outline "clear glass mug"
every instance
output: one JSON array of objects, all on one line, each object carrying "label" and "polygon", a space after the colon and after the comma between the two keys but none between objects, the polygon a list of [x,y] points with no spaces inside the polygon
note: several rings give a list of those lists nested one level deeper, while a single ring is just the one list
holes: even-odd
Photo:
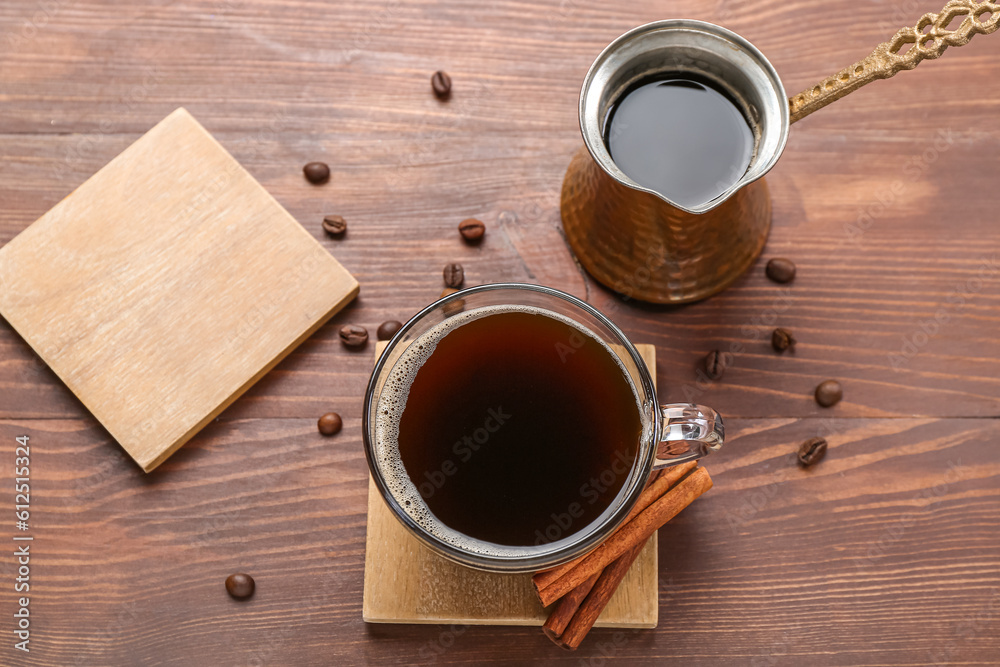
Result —
[{"label": "clear glass mug", "polygon": [[[622,523],[635,503],[654,470],[691,461],[718,450],[724,442],[724,428],[722,418],[711,408],[690,404],[659,405],[650,371],[631,342],[611,320],[588,304],[568,294],[549,288],[530,284],[500,283],[469,288],[439,300],[414,316],[392,339],[376,364],[366,392],[363,417],[363,434],[365,451],[371,473],[378,489],[393,514],[407,530],[435,552],[451,560],[478,569],[501,572],[533,572],[571,560],[596,547]],[[419,524],[395,496],[386,480],[386,451],[378,439],[375,417],[381,395],[390,372],[405,350],[425,333],[459,310],[466,311],[503,305],[525,306],[543,309],[573,320],[587,329],[617,354],[639,395],[637,407],[641,412],[642,433],[637,455],[622,489],[599,520],[574,533],[547,544],[521,547],[505,547],[494,554],[461,546],[432,533]]]}]

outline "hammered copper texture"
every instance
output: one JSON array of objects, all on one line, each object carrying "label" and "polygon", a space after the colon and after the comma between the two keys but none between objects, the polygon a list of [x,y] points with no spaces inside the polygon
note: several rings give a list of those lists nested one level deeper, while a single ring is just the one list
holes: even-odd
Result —
[{"label": "hammered copper texture", "polygon": [[763,249],[771,225],[771,204],[767,185],[762,179],[745,186],[720,206],[704,214],[691,214],[675,208],[656,196],[624,186],[609,176],[598,166],[584,145],[572,159],[563,183],[561,199],[562,220],[568,242],[582,265],[595,279],[626,297],[659,304],[678,304],[701,300],[725,289],[750,267]]}]

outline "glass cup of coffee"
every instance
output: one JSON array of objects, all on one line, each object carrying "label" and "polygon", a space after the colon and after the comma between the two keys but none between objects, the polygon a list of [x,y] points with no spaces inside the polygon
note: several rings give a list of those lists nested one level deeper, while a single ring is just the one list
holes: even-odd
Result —
[{"label": "glass cup of coffee", "polygon": [[720,448],[724,438],[723,421],[713,409],[688,404],[658,405],[649,369],[631,342],[612,321],[581,299],[537,284],[487,284],[453,294],[423,309],[394,336],[376,364],[365,397],[363,433],[367,459],[375,483],[392,513],[413,535],[442,556],[471,567],[498,572],[531,572],[566,562],[594,548],[623,522],[654,470],[694,460]]}]

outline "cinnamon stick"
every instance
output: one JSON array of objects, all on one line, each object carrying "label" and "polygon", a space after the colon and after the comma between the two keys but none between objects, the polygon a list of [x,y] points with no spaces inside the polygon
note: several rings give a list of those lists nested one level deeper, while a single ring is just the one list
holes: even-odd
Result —
[{"label": "cinnamon stick", "polygon": [[[561,598],[543,625],[543,633],[557,644],[562,645],[559,639],[600,577],[600,573],[596,573],[581,585]],[[666,471],[660,470],[654,472],[647,484],[647,489],[653,485]],[[571,561],[568,565],[572,566],[575,561]],[[547,572],[552,572],[560,568],[556,568]]]},{"label": "cinnamon stick", "polygon": [[582,584],[593,575],[601,571],[631,549],[644,543],[651,535],[712,486],[712,479],[704,468],[698,468],[674,487],[626,523],[609,538],[566,572],[537,592],[543,606],[548,606]]},{"label": "cinnamon stick", "polygon": [[[575,650],[579,646],[606,606],[645,545],[645,541],[633,547],[604,569],[562,634],[555,642],[561,647],[568,650]],[[576,589],[565,597],[575,594]]]},{"label": "cinnamon stick", "polygon": [[543,625],[543,633],[559,645],[559,639],[570,622],[598,580],[600,574],[594,574],[589,579],[562,598]]},{"label": "cinnamon stick", "polygon": [[[618,530],[629,523],[633,518],[662,496],[681,479],[697,466],[697,461],[687,463],[659,471],[658,475],[652,479],[640,496],[635,505]],[[532,577],[533,584],[537,593],[568,572],[586,558],[586,554],[574,560],[552,569],[539,572]]]}]

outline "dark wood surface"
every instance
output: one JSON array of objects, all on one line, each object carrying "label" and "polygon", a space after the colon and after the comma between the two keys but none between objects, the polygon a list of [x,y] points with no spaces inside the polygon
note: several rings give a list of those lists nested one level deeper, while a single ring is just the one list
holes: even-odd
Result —
[{"label": "dark wood surface", "polygon": [[[5,321],[0,321],[0,483],[12,513],[15,436],[32,438],[31,654],[13,650],[16,563],[7,548],[0,567],[0,664],[512,664],[993,665],[1000,663],[1000,231],[996,223],[997,156],[1000,151],[1000,36],[982,36],[890,81],[877,82],[794,126],[786,153],[770,176],[775,223],[763,258],[734,288],[705,302],[677,309],[625,303],[578,270],[560,234],[557,189],[580,138],[575,107],[582,77],[600,48],[633,25],[679,15],[721,23],[747,37],[770,57],[791,95],[867,54],[874,45],[943,2],[597,2],[592,0],[343,2],[154,0],[129,4],[100,0],[11,1],[0,4],[0,245],[7,242],[173,109],[184,105],[360,280],[361,296],[153,474],[144,475]],[[698,399],[725,414],[731,436],[726,448],[706,461],[717,486],[661,532],[661,621],[656,631],[595,631],[576,655],[562,652],[531,628],[366,625],[361,619],[367,473],[360,436],[361,399],[374,352],[350,353],[336,339],[338,325],[406,318],[441,293],[441,266],[462,261],[470,284],[507,280],[539,282],[572,292],[609,311],[633,340],[656,344],[662,400]],[[721,383],[699,384],[695,364],[711,348],[743,347]],[[800,442],[818,433],[831,441],[827,459],[808,471],[790,459]],[[762,264],[770,256],[792,257],[800,274],[788,288],[767,281]],[[255,598],[239,604],[224,594],[223,579],[239,569],[256,576]],[[811,390],[827,377],[842,380],[846,399],[832,410],[814,405]],[[471,215],[490,226],[485,244],[465,247],[454,228]],[[777,356],[765,341],[776,322],[800,338],[796,353]],[[334,179],[322,188],[304,183],[300,166],[316,158],[331,163]],[[316,433],[315,419],[330,408],[345,416],[344,432],[327,440]],[[452,74],[455,95],[445,104],[430,95],[429,76],[438,68]],[[345,240],[329,240],[319,226],[327,213],[340,213],[351,223]],[[17,534],[10,514],[0,536]]]}]

